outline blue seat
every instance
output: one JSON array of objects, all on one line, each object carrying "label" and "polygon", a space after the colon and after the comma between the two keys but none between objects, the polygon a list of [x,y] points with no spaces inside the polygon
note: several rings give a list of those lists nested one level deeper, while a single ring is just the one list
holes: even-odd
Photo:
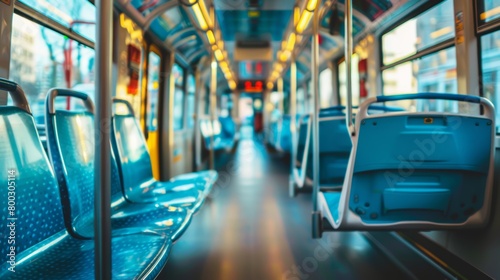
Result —
[{"label": "blue seat", "polygon": [[[85,94],[63,89],[54,89],[48,92],[46,111],[47,139],[49,147],[49,152],[60,187],[66,223],[70,233],[81,238],[89,238],[93,236],[94,229],[93,224],[94,178],[94,119],[92,102]],[[112,229],[136,227],[164,232],[174,240],[180,237],[187,228],[191,220],[192,214],[191,210],[196,210],[202,203],[201,193],[197,189],[188,188],[178,192],[167,192],[161,200],[146,201],[142,204],[134,204],[124,196],[116,163],[112,154],[111,168],[112,172]],[[79,98],[84,100],[87,110],[74,111],[58,110],[54,109],[54,101],[57,96],[67,96]],[[141,189],[143,193],[151,193],[155,191],[145,186],[137,185],[136,188]]]},{"label": "blue seat", "polygon": [[[144,203],[161,201],[166,199],[170,196],[172,192],[181,192],[187,189],[196,189],[202,193],[202,200],[206,198],[209,194],[218,177],[218,172],[211,170],[182,174],[174,177],[166,182],[161,182],[154,179],[152,172],[151,160],[145,139],[135,118],[131,105],[127,101],[114,98],[113,103],[125,105],[127,109],[125,114],[114,114],[112,121],[112,145],[115,152],[124,193],[128,200],[137,203]],[[195,212],[198,210],[200,205],[194,207],[189,207]],[[180,200],[179,205],[189,206]]]},{"label": "blue seat", "polygon": [[219,122],[221,125],[221,136],[222,138],[234,140],[236,136],[236,125],[232,117],[231,116],[227,116],[225,117],[219,117]]},{"label": "blue seat", "polygon": [[[213,121],[206,119],[200,121],[200,127],[203,138],[205,145],[204,145],[206,150],[210,150],[212,149],[215,151],[225,150],[229,150],[233,149],[235,143],[235,139],[234,135],[231,137],[226,137],[227,133],[226,131],[224,134],[222,125],[219,119]],[[227,125],[227,120],[225,120],[225,125]],[[211,141],[213,137],[213,142]]]},{"label": "blue seat", "polygon": [[290,126],[290,115],[283,115],[279,121],[278,124],[278,132],[277,139],[278,143],[277,145],[277,149],[284,152],[290,152],[291,146],[292,146]]},{"label": "blue seat", "polygon": [[[320,191],[318,199],[320,211],[336,230],[405,229],[414,229],[425,230],[482,227],[487,223],[490,214],[493,177],[494,140],[495,130],[495,111],[492,104],[486,99],[467,95],[423,93],[372,98],[364,102],[360,108],[356,117],[356,133],[353,139],[353,148],[341,195],[334,196]],[[394,112],[381,115],[368,115],[369,105],[375,102],[385,102],[406,99],[443,99],[481,104],[484,112],[480,117],[455,113],[425,112]]]},{"label": "blue seat", "polygon": [[[2,203],[1,212],[2,221],[5,222],[0,231],[2,237],[0,251],[0,279],[94,279],[94,240],[76,238],[66,230],[58,184],[37,133],[34,120],[21,88],[12,82],[0,78],[0,89],[11,92],[15,106],[0,106],[0,168],[9,174],[0,177],[0,185],[11,186],[12,193],[8,193],[6,188],[0,195],[0,199],[5,202],[10,198],[15,198],[15,209],[9,209],[8,203]],[[137,228],[118,231],[112,239],[112,269],[113,279],[154,279],[165,264],[172,244],[171,239],[164,233],[143,230]],[[15,228],[6,227],[9,221],[13,221]],[[14,243],[8,241],[7,236],[13,236]],[[15,257],[11,250],[14,246]]]},{"label": "blue seat", "polygon": [[[348,161],[352,147],[352,143],[345,122],[345,106],[334,106],[321,109],[319,115],[319,143],[320,177],[319,184],[321,188],[340,189],[343,183]],[[313,157],[313,151],[311,143],[312,135],[312,129],[310,129],[310,122],[304,122],[299,133],[299,149],[298,154],[303,157],[306,146],[308,147],[307,158],[304,159],[297,173],[301,172],[305,182],[312,183],[313,171],[312,163]],[[375,113],[398,112],[405,111],[401,108],[378,105],[371,105],[368,109],[370,113]],[[309,134],[305,134],[307,130]]]}]

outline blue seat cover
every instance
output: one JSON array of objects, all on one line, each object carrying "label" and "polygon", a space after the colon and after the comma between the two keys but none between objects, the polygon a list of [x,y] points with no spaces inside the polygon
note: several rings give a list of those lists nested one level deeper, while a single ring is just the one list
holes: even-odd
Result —
[{"label": "blue seat cover", "polygon": [[[54,115],[47,114],[47,134],[50,154],[61,191],[62,200],[67,228],[71,234],[83,238],[89,238],[93,237],[94,166],[94,118],[92,113],[83,111],[77,112],[72,112],[61,110],[57,110]],[[111,169],[112,173],[112,229],[131,228],[137,228],[161,231],[165,233],[174,240],[181,236],[191,221],[192,213],[186,208],[193,207],[199,207],[199,192],[193,189],[176,192],[169,192],[163,201],[148,201],[157,203],[143,204],[139,206],[132,204],[124,198],[115,160],[112,155]],[[154,191],[146,187],[141,189],[146,193]]]},{"label": "blue seat cover", "polygon": [[[213,170],[183,174],[172,178],[167,182],[159,182],[153,178],[151,160],[144,137],[136,120],[133,115],[114,115],[112,127],[113,128],[112,137],[113,148],[118,160],[117,160],[124,192],[129,201],[140,203],[163,200],[164,193],[180,191],[187,188],[199,190],[203,195],[198,199],[202,201],[208,195],[218,177],[217,172]],[[199,202],[192,210],[197,211],[201,205]],[[144,191],[147,188],[148,192]]]},{"label": "blue seat cover", "polygon": [[[15,217],[15,244],[8,244],[6,237],[10,235],[10,229],[4,225],[0,231],[2,238],[0,252],[0,279],[94,279],[94,241],[75,238],[66,231],[58,185],[37,133],[33,117],[25,111],[15,107],[0,107],[0,169],[15,171],[15,207],[14,217],[10,214],[7,203],[2,203],[1,212],[2,221]],[[166,262],[172,242],[166,235],[152,232],[132,234],[128,232],[112,239],[113,279],[154,279]],[[15,246],[15,272],[9,271],[10,246]],[[1,176],[0,184],[8,186],[8,176]],[[5,191],[0,194],[0,199],[7,201],[9,193]]]}]

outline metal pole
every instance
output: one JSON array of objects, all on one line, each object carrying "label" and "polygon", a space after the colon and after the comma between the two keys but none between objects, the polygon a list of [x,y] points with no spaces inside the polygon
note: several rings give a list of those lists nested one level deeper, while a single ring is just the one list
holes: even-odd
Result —
[{"label": "metal pole", "polygon": [[97,63],[95,77],[96,96],[95,135],[94,198],[94,228],[95,262],[95,279],[100,280],[106,280],[112,278],[111,247],[111,177],[110,166],[111,162],[110,153],[110,133],[109,126],[111,122],[111,106],[112,54],[113,34],[112,30],[113,22],[113,1],[99,0],[95,1],[97,15],[96,34],[96,57]]},{"label": "metal pole", "polygon": [[[217,82],[217,63],[214,55],[212,55],[211,68],[211,74],[210,97],[210,118],[213,128],[213,124],[216,118],[216,110],[217,106],[216,102],[217,102],[216,98]],[[210,169],[214,169],[214,136],[212,132],[210,140],[211,145],[210,150]]]},{"label": "metal pole", "polygon": [[296,121],[296,102],[297,104],[296,97],[297,82],[296,71],[297,71],[295,59],[292,55],[290,70],[290,106],[289,104],[290,112],[290,129],[292,142],[291,159],[291,172],[289,188],[289,194],[292,198],[295,194],[295,186],[293,174],[297,155],[296,156],[297,148]]},{"label": "metal pole", "polygon": [[[194,75],[195,79],[195,113],[193,117],[194,121],[194,137],[195,145],[194,143],[195,151],[195,164],[194,168],[197,172],[201,164],[201,139],[200,122],[200,118],[199,118],[201,110],[200,108],[201,100],[201,92],[203,87],[201,78],[201,74],[200,67],[196,67]],[[199,65],[203,65],[201,62]]]},{"label": "metal pole", "polygon": [[353,121],[352,96],[352,78],[351,74],[352,70],[351,68],[352,64],[351,60],[351,56],[353,52],[352,23],[352,4],[351,0],[346,0],[345,3],[345,50],[346,72],[346,77],[347,99],[347,113],[346,124],[351,135],[354,136],[356,132]]},{"label": "metal pole", "polygon": [[319,1],[318,0],[318,4],[315,9],[313,18],[312,55],[311,67],[312,89],[314,105],[314,111],[311,113],[312,117],[313,161],[313,237],[321,237],[321,213],[319,212],[317,203],[319,191],[319,150],[319,112],[320,108],[319,87],[319,75],[318,70],[319,62],[318,64],[319,56]]}]

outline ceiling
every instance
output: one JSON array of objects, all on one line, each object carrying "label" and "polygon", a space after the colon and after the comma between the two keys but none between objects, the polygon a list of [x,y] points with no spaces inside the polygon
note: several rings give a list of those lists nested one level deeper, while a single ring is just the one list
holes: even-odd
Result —
[{"label": "ceiling", "polygon": [[[213,0],[216,21],[233,71],[238,80],[266,80],[270,73],[271,68],[283,41],[293,29],[291,21],[296,0]],[[187,0],[117,0],[118,4],[142,27],[149,31],[169,48],[175,50],[177,60],[185,67],[190,67],[196,64],[205,56],[209,56],[210,46],[203,31],[198,29]],[[379,24],[387,18],[395,18],[398,13],[402,13],[407,9],[427,1],[415,0],[353,0],[353,24],[354,36],[361,34]],[[333,54],[341,55],[343,43],[344,23],[344,0],[334,1],[331,8],[320,21],[320,61],[325,68],[325,61],[332,58]],[[248,59],[235,61],[235,47],[242,42],[262,42],[267,42],[271,50],[271,61],[260,59]],[[310,63],[311,59],[310,48],[310,31],[306,30],[303,43],[295,48],[299,84],[310,77]],[[228,85],[219,69],[218,85],[222,92],[228,89]],[[289,70],[283,74],[285,81],[289,81]],[[302,6],[306,0],[297,0],[298,6]],[[327,0],[321,0],[323,6]],[[205,0],[208,5],[212,1]]]}]

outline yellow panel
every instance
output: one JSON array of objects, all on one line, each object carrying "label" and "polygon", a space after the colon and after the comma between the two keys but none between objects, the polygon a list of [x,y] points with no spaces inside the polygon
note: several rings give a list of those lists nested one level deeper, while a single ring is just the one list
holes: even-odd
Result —
[{"label": "yellow panel", "polygon": [[158,154],[159,154],[158,143],[158,135],[157,131],[150,131],[149,134],[149,138],[148,136],[147,142],[150,154],[152,166],[153,175],[156,180],[160,179],[159,159]]}]

